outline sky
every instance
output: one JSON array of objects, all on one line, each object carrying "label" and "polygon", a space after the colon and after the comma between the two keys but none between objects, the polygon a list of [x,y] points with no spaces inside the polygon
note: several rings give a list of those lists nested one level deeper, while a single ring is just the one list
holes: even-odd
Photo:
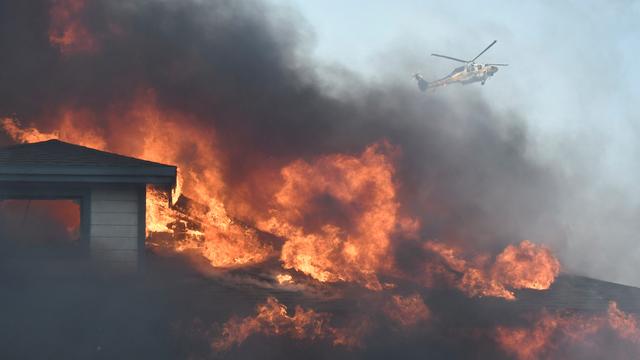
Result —
[{"label": "sky", "polygon": [[350,0],[271,0],[306,21],[312,43],[310,51],[319,64],[348,68],[373,81],[378,77],[389,75],[407,79],[407,86],[415,86],[411,79],[411,73],[421,72],[427,80],[441,78],[459,64],[428,55],[433,52],[460,58],[472,58],[494,40],[499,42],[478,61],[507,63],[511,66],[503,68],[481,88],[477,83],[465,87],[451,86],[440,91],[463,102],[465,94],[481,91],[488,104],[500,111],[517,113],[527,124],[530,153],[540,161],[555,168],[565,181],[581,190],[565,202],[563,220],[566,226],[568,259],[566,266],[598,278],[640,286],[636,265],[640,259],[640,147],[640,114],[636,102],[640,96],[640,1],[486,1]]}]

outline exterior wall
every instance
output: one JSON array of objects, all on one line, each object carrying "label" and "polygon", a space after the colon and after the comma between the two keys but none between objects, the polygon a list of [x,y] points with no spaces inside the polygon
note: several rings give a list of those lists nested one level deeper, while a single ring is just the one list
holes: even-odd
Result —
[{"label": "exterior wall", "polygon": [[119,186],[101,186],[92,188],[90,198],[90,208],[89,245],[92,257],[99,263],[113,269],[128,271],[136,271],[139,265],[140,254],[144,251],[144,228],[145,224],[144,211],[145,207],[144,200],[144,187],[129,185]]}]

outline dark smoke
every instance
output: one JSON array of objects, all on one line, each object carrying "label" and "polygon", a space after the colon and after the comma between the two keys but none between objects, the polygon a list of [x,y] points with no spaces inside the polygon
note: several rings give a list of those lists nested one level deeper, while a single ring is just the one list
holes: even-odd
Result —
[{"label": "dark smoke", "polygon": [[556,188],[552,174],[528,158],[526,130],[517,115],[496,113],[477,95],[455,100],[416,92],[412,83],[394,80],[381,84],[370,84],[354,75],[343,77],[351,80],[329,94],[317,71],[317,66],[304,54],[309,38],[307,26],[277,7],[253,1],[88,1],[81,20],[99,44],[96,52],[65,54],[48,41],[50,1],[5,1],[0,5],[1,49],[0,114],[15,115],[26,124],[36,121],[39,127],[47,128],[47,119],[63,105],[92,110],[97,115],[96,126],[102,126],[110,138],[119,136],[99,120],[101,112],[127,103],[141,91],[153,89],[161,107],[193,115],[195,120],[215,129],[225,151],[224,174],[233,194],[235,184],[243,184],[262,163],[286,164],[294,159],[338,152],[359,152],[367,145],[386,138],[401,150],[397,179],[402,189],[402,203],[408,212],[424,219],[424,237],[437,238],[448,234],[485,247],[497,247],[535,235],[534,242],[557,240],[552,224],[545,224],[545,231],[536,231],[530,225],[555,209]]},{"label": "dark smoke", "polygon": [[[89,0],[80,20],[98,44],[96,51],[66,54],[48,41],[51,1],[3,0],[0,9],[0,116],[13,116],[44,129],[52,127],[49,115],[67,106],[89,109],[96,115],[95,127],[102,127],[108,139],[120,136],[99,114],[126,105],[141,91],[153,90],[161,108],[191,115],[193,121],[215,129],[224,152],[223,171],[232,199],[264,164],[284,165],[293,160],[332,153],[360,153],[365,146],[386,139],[401,151],[396,163],[402,211],[422,219],[421,239],[452,239],[473,248],[495,250],[526,238],[563,250],[558,225],[552,220],[559,192],[554,174],[528,157],[527,130],[518,115],[495,112],[478,94],[470,93],[462,100],[435,94],[424,95],[403,78],[374,83],[341,69],[344,81],[329,85],[321,78],[318,65],[306,55],[311,37],[307,25],[286,10],[257,1],[141,1]],[[225,321],[231,313],[252,314],[254,304],[263,300],[263,294],[227,288],[199,276],[183,263],[151,264],[142,285],[133,280],[105,280],[85,263],[52,271],[49,264],[18,270],[4,262],[2,284],[1,309],[19,308],[9,317],[1,317],[0,352],[12,357],[41,358],[178,358],[211,356],[206,340],[212,323]],[[267,340],[255,336],[235,356],[248,359],[258,351],[266,357],[347,358],[390,358],[398,353],[389,339],[364,351],[328,350],[327,345],[292,344],[285,339]],[[475,348],[463,349],[445,333],[429,328],[414,336],[394,335],[406,348],[403,358],[469,358],[478,350],[488,358],[499,357],[484,339],[471,337]],[[447,293],[428,305],[444,312],[453,307],[465,309],[447,328],[451,333],[460,323],[488,326],[490,315],[472,312],[469,299]],[[423,258],[416,243],[397,239],[397,263],[402,270],[411,271]],[[20,346],[20,341],[35,345],[44,338],[50,342],[41,347]],[[483,303],[494,314],[502,301]],[[385,339],[387,334],[381,330],[376,338]],[[39,328],[35,335],[25,330]],[[69,271],[77,277],[69,281]],[[521,309],[512,307],[510,315]],[[441,324],[451,319],[444,315]]]}]

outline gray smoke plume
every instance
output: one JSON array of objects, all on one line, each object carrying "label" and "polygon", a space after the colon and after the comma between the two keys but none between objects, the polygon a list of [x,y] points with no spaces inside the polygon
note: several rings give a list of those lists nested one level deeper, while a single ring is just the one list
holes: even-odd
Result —
[{"label": "gray smoke plume", "polygon": [[316,65],[305,56],[309,34],[307,27],[281,9],[253,1],[228,2],[224,1],[88,1],[80,19],[97,44],[95,51],[67,54],[49,42],[50,1],[29,2],[5,1],[1,6],[2,34],[0,68],[4,69],[0,89],[0,113],[17,116],[21,121],[47,128],[48,115],[64,105],[92,110],[97,115],[94,125],[109,133],[106,122],[100,123],[100,112],[130,101],[140,90],[154,89],[160,107],[192,115],[195,122],[215,129],[225,150],[224,175],[231,192],[265,159],[275,159],[276,164],[285,164],[294,159],[339,152],[359,152],[369,144],[385,139],[400,149],[397,180],[401,188],[401,202],[406,211],[424,220],[423,238],[437,238],[452,231],[469,244],[485,248],[495,248],[527,238],[540,242],[558,241],[555,224],[551,223],[558,191],[552,174],[527,156],[527,132],[517,115],[496,113],[475,94],[461,102],[434,95],[425,96],[403,79],[374,84],[347,72],[348,83],[331,87],[321,80]]},{"label": "gray smoke plume", "polygon": [[[463,101],[436,94],[423,94],[404,78],[371,82],[343,69],[330,69],[334,83],[322,77],[328,73],[306,55],[313,37],[307,25],[288,11],[259,1],[88,0],[78,20],[95,41],[95,50],[66,53],[49,40],[52,2],[47,0],[3,0],[0,9],[0,116],[13,116],[44,129],[53,127],[49,115],[64,107],[78,107],[94,113],[93,125],[113,139],[128,125],[126,117],[116,132],[99,114],[127,105],[140,91],[153,90],[160,108],[190,115],[187,121],[215,130],[220,147],[225,149],[222,172],[231,195],[248,190],[242,187],[264,163],[278,165],[331,153],[359,153],[368,145],[385,139],[399,150],[396,165],[401,211],[421,219],[421,240],[453,237],[470,249],[495,251],[526,238],[546,245],[566,257],[562,224],[557,220],[565,190],[554,171],[542,165],[530,156],[527,130],[519,114],[496,112],[479,95],[471,93]],[[232,310],[250,314],[257,295],[237,291],[225,293],[224,301],[216,302],[217,290],[182,264],[159,264],[151,269],[156,272],[145,288],[118,282],[105,285],[91,271],[68,287],[88,290],[80,295],[80,313],[91,314],[93,322],[105,321],[104,338],[94,327],[89,337],[83,338],[82,317],[62,320],[73,311],[55,310],[73,299],[73,293],[63,293],[47,308],[23,308],[24,316],[48,316],[52,311],[59,323],[73,329],[65,333],[81,338],[76,353],[62,352],[67,357],[121,358],[142,345],[139,355],[160,358],[199,356],[211,349],[187,336],[173,338],[169,323],[179,332],[199,327],[178,322],[200,317],[203,324],[224,320]],[[46,299],[47,294],[62,293],[51,281],[36,281],[32,287],[23,287],[37,269],[22,275],[6,272],[0,274],[19,295],[13,298],[2,297],[6,306],[17,306],[19,298]],[[398,267],[408,272],[423,260],[418,243],[397,238],[395,253]],[[270,345],[255,339],[250,350],[241,350],[239,357],[248,357],[263,349],[265,357],[308,356],[307,349],[289,344],[283,349],[269,349]],[[456,345],[445,334],[433,339],[433,358],[449,358]],[[141,327],[127,330],[133,342],[118,354],[119,331],[132,316]],[[455,307],[484,326],[490,316],[470,312],[469,301],[454,295]],[[60,356],[14,345],[8,355],[37,358]],[[423,357],[421,337],[414,337],[405,358]],[[353,358],[353,353],[338,351],[337,355],[321,347],[314,357]],[[360,356],[369,358],[398,354],[375,346]],[[7,322],[29,328],[19,313]],[[451,309],[450,297],[444,297],[435,308]],[[26,334],[11,335],[5,327],[2,339],[19,339]],[[469,347],[455,353],[461,358],[471,356]],[[121,294],[132,298],[132,304],[115,296]],[[498,358],[490,349],[484,348],[488,358]],[[0,144],[9,144],[9,139],[0,134]],[[46,331],[36,335],[37,340],[46,338]],[[88,306],[94,299],[99,311]],[[158,322],[164,327],[155,333]]]}]

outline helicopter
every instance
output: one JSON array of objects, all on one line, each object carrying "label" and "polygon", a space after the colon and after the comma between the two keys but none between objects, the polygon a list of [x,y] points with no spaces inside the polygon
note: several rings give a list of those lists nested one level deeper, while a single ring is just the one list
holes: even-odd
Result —
[{"label": "helicopter", "polygon": [[493,76],[498,70],[500,66],[508,66],[508,64],[494,63],[481,64],[474,62],[498,41],[496,39],[475,57],[471,60],[464,60],[444,55],[436,54],[432,53],[431,55],[459,62],[466,64],[456,68],[448,75],[440,79],[430,82],[425,80],[419,72],[412,75],[417,82],[419,89],[424,92],[426,90],[449,85],[455,83],[459,83],[464,85],[472,83],[479,82],[484,85],[488,78]]}]

